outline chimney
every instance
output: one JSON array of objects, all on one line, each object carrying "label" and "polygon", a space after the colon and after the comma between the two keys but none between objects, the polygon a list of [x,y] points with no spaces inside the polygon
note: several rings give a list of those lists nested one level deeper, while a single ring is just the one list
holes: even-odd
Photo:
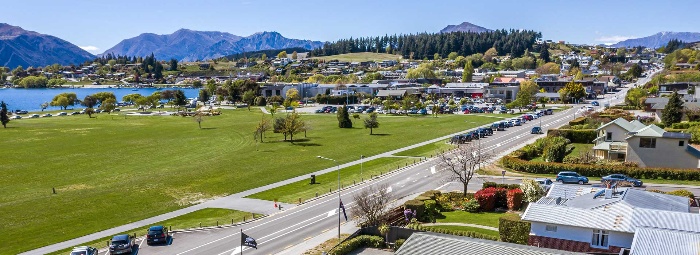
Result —
[{"label": "chimney", "polygon": [[613,195],[613,190],[609,188],[606,188],[605,191],[605,199],[611,199]]}]

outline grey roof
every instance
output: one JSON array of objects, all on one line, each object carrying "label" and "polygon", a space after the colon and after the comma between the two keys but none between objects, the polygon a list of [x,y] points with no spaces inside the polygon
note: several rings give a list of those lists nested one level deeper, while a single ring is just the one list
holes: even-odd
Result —
[{"label": "grey roof", "polygon": [[647,126],[638,120],[634,120],[629,123],[632,124],[635,128],[636,129],[640,129],[645,127]]},{"label": "grey roof", "polygon": [[676,255],[695,255],[700,254],[700,233],[687,232],[648,228],[640,228],[635,233],[631,248],[631,255],[638,255],[672,254]]},{"label": "grey roof", "polygon": [[379,90],[376,96],[380,97],[395,96],[403,96],[406,94],[406,90]]},{"label": "grey roof", "polygon": [[537,98],[545,97],[552,98],[559,98],[560,96],[560,94],[558,93],[553,93],[539,92],[534,96]]},{"label": "grey roof", "polygon": [[426,255],[519,255],[544,255],[563,254],[567,255],[584,254],[536,247],[502,242],[449,235],[434,233],[421,232],[417,233],[413,233],[395,253],[397,255],[413,255],[417,254]]},{"label": "grey roof", "polygon": [[641,137],[663,137],[663,136],[666,131],[663,129],[653,124],[650,124],[650,125],[638,130],[633,131],[627,139],[634,136]]},{"label": "grey roof", "polygon": [[585,194],[595,192],[600,189],[599,188],[587,186],[572,185],[553,184],[550,188],[549,193],[548,191],[547,197],[555,197],[553,198],[559,197],[569,199]]},{"label": "grey roof", "polygon": [[636,127],[638,126],[634,125],[623,118],[618,118],[614,120],[603,125],[596,129],[596,130],[600,130],[603,129],[608,126],[611,125],[615,124],[628,131],[629,132],[631,132],[638,128]]}]

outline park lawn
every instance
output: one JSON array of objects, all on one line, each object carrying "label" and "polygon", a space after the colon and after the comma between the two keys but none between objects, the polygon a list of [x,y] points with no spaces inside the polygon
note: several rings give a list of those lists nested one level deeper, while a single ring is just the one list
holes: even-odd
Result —
[{"label": "park lawn", "polygon": [[[208,227],[217,226],[217,220],[220,225],[226,225],[231,224],[232,219],[234,223],[251,220],[253,214],[251,213],[228,209],[210,208],[205,208],[180,216],[153,224],[154,226],[159,225],[165,226],[172,230],[188,229],[193,228],[200,228],[200,222],[202,227]],[[107,241],[111,240],[110,236],[81,245],[91,246],[99,249],[107,246],[106,245]],[[121,233],[122,234],[136,235],[138,237],[146,236],[148,226],[143,228],[134,229]],[[72,248],[50,253],[51,254],[59,255],[64,254],[68,254]],[[264,216],[263,215],[255,214],[255,218]]]},{"label": "park lawn", "polygon": [[[316,184],[311,185],[309,180],[304,180],[292,183],[248,196],[248,198],[262,199],[271,201],[276,200],[285,203],[299,203],[300,198],[302,202],[315,197],[317,193],[320,196],[331,191],[336,191],[338,186],[337,180],[338,176],[337,170],[329,173],[316,176]],[[340,169],[341,186],[344,187],[369,179],[374,176],[394,170],[407,164],[413,163],[417,159],[408,158],[387,157],[376,159],[366,162],[361,165],[356,165]],[[332,167],[332,163],[327,166]]]},{"label": "park lawn", "polygon": [[448,230],[459,231],[465,231],[474,232],[486,235],[495,237],[496,238],[500,238],[499,232],[491,230],[480,228],[466,226],[444,225],[432,225],[431,228],[435,228]]},{"label": "park lawn", "polygon": [[494,227],[498,228],[499,222],[499,218],[505,215],[505,213],[487,212],[476,213],[472,213],[464,211],[453,211],[449,212],[441,212],[441,216],[436,217],[436,223],[446,223],[450,222],[455,223],[465,223],[486,226]]},{"label": "park lawn", "polygon": [[437,154],[451,149],[455,147],[454,145],[446,143],[445,141],[441,141],[434,143],[425,145],[404,151],[393,154],[396,156],[425,157],[430,157]]},{"label": "park lawn", "polygon": [[[99,114],[94,119],[83,115],[12,121],[0,134],[3,145],[3,163],[0,167],[3,176],[0,180],[0,243],[6,244],[0,249],[0,254],[14,254],[169,212],[214,198],[220,197],[302,175],[329,167],[329,163],[315,157],[320,155],[338,160],[341,164],[355,160],[361,155],[369,156],[457,132],[490,122],[488,118],[473,116],[448,115],[437,117],[405,117],[379,118],[381,126],[372,137],[357,120],[353,129],[339,129],[334,115],[303,115],[312,127],[306,139],[303,134],[296,134],[294,143],[284,142],[281,134],[266,133],[265,143],[255,143],[252,133],[262,116],[260,110],[253,108],[253,112],[243,109],[223,111],[223,116],[205,117],[200,130],[193,118],[170,116],[149,117]],[[54,187],[58,194],[51,194]]]},{"label": "park lawn", "polygon": [[328,61],[331,60],[337,60],[347,62],[358,62],[371,61],[394,60],[401,59],[401,55],[395,55],[383,53],[360,52],[362,53],[351,53],[335,55],[318,57],[314,57],[311,59],[320,59]]}]

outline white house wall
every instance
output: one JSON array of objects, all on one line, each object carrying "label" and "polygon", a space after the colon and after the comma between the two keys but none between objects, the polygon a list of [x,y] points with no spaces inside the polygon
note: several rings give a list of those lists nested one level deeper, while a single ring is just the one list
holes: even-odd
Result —
[{"label": "white house wall", "polygon": [[[569,226],[557,225],[557,232],[552,232],[546,231],[546,224],[537,222],[531,222],[531,235],[547,237],[581,242],[590,243],[592,239],[593,230],[584,228]],[[631,233],[609,231],[609,246],[613,246],[631,248],[632,242],[634,235]]]},{"label": "white house wall", "polygon": [[642,167],[663,167],[676,168],[693,169],[698,168],[698,158],[686,151],[686,147],[689,141],[683,140],[685,145],[681,146],[677,145],[681,139],[661,138],[656,138],[656,148],[640,148],[639,145],[640,137],[633,137],[628,140],[628,148],[626,161],[631,162],[635,162]]}]

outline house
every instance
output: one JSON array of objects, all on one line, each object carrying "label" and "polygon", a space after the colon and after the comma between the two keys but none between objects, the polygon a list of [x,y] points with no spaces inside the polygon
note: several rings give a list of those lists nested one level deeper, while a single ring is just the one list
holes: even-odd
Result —
[{"label": "house", "polygon": [[689,145],[691,135],[687,133],[668,132],[652,124],[647,126],[636,120],[629,122],[621,117],[599,127],[596,131],[598,135],[594,141],[595,145],[593,151],[596,157],[603,159],[617,160],[636,163],[639,167],[667,167],[672,168],[695,169],[700,167],[700,151]]},{"label": "house", "polygon": [[[669,98],[665,97],[659,97],[655,98],[647,98],[644,103],[644,110],[648,112],[653,112],[655,117],[660,121],[662,114],[663,116],[663,111],[667,104]],[[679,95],[681,95],[684,101],[688,98],[693,98],[689,101],[686,101],[683,105],[683,109],[696,109],[700,108],[700,103],[696,102],[698,100],[686,92],[684,93],[679,92]]]},{"label": "house", "polygon": [[[599,188],[558,184],[553,184],[546,196],[534,203],[530,203],[522,216],[522,220],[532,222],[528,244],[533,246],[579,252],[596,253],[641,254],[698,254],[686,252],[698,249],[698,236],[700,232],[700,214],[692,213],[688,202],[688,198],[663,194],[631,188]],[[683,240],[691,241],[682,245],[672,246],[663,244],[658,247],[649,247],[648,241],[654,239],[656,244],[671,237],[677,238],[669,243],[678,243]],[[659,253],[660,248],[667,251],[667,253]]]},{"label": "house", "polygon": [[426,255],[443,255],[448,254],[471,255],[553,255],[557,254],[568,255],[577,255],[582,253],[567,252],[563,251],[509,243],[480,239],[436,233],[424,232],[414,232],[395,253],[397,255],[413,255],[417,254]]}]

